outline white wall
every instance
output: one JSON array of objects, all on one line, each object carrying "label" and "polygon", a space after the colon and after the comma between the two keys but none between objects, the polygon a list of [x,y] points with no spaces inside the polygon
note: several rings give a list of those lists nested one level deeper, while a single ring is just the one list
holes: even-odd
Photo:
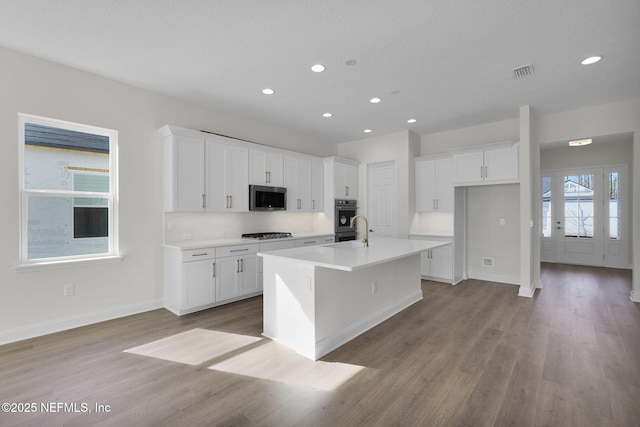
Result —
[{"label": "white wall", "polygon": [[[184,102],[0,47],[0,153],[4,178],[0,183],[0,194],[4,200],[0,207],[0,219],[4,225],[0,249],[0,343],[159,306],[163,297],[162,256],[160,245],[163,237],[162,184],[162,148],[155,131],[164,124],[172,124],[187,128],[204,129],[227,135],[319,156],[336,155],[335,145],[288,131]],[[19,255],[18,210],[18,112],[31,114],[113,129],[119,132],[120,206],[120,249],[125,258],[121,263],[35,272],[17,272],[12,268],[18,264]],[[70,283],[75,284],[75,296],[63,298],[63,286]]]},{"label": "white wall", "polygon": [[397,178],[398,190],[397,198],[398,214],[398,238],[408,238],[410,223],[414,213],[412,208],[414,195],[410,188],[410,181],[414,181],[414,172],[413,157],[417,150],[417,139],[408,131],[402,131],[396,133],[338,144],[337,148],[338,156],[360,161],[358,180],[358,206],[367,206],[366,191],[367,186],[366,179],[367,164],[375,162],[390,160],[397,160],[397,168],[398,174]]},{"label": "white wall", "polygon": [[[474,186],[466,188],[466,217],[467,231],[466,238],[467,244],[466,253],[468,277],[515,284],[520,284],[520,250],[519,246],[520,208],[519,197],[520,187],[517,183],[506,185]],[[483,257],[489,257],[494,259],[494,265],[489,267],[483,265]],[[499,222],[504,219],[504,226]]]}]

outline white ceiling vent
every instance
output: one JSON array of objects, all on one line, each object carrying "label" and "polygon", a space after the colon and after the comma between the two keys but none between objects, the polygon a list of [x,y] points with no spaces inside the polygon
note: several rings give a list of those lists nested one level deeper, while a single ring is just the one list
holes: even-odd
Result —
[{"label": "white ceiling vent", "polygon": [[530,75],[533,74],[533,68],[532,64],[526,64],[528,65],[521,66],[513,69],[513,74],[516,79],[525,77]]}]

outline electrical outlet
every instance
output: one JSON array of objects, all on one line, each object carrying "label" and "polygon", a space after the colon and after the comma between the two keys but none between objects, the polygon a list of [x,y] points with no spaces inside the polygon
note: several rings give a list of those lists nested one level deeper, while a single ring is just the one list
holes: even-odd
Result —
[{"label": "electrical outlet", "polygon": [[184,234],[183,235],[183,240],[191,240],[193,239],[193,235],[190,233],[186,233]]},{"label": "electrical outlet", "polygon": [[377,290],[378,287],[377,282],[376,283],[375,281],[371,283],[371,290],[372,294],[374,294],[378,291]]},{"label": "electrical outlet", "polygon": [[72,284],[65,284],[63,290],[63,294],[65,297],[68,296],[73,296],[74,294],[74,285]]},{"label": "electrical outlet", "polygon": [[483,257],[482,261],[482,265],[485,266],[493,266],[494,264],[494,259],[490,257]]},{"label": "electrical outlet", "polygon": [[500,218],[499,220],[499,224],[501,225],[505,225],[506,223],[506,222],[505,218]]}]

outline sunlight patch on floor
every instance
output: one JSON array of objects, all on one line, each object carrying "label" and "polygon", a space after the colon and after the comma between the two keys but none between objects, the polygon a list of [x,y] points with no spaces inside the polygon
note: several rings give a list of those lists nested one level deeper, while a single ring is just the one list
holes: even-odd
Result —
[{"label": "sunlight patch on floor", "polygon": [[264,339],[263,338],[196,328],[185,332],[125,350],[125,352],[191,365],[198,365]]},{"label": "sunlight patch on floor", "polygon": [[213,370],[258,378],[325,391],[333,391],[365,368],[362,366],[333,362],[313,361],[277,343],[271,341],[265,344],[250,349],[209,367]]}]

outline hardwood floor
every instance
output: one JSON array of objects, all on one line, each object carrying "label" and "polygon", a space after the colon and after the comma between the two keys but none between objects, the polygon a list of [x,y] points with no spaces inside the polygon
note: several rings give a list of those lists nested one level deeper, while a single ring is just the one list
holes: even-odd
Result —
[{"label": "hardwood floor", "polygon": [[[640,304],[630,302],[631,271],[546,264],[542,268],[542,287],[532,299],[517,296],[517,286],[470,280],[455,286],[423,281],[424,300],[321,359],[366,367],[333,392],[208,369],[225,357],[192,365],[128,353],[124,351],[197,328],[258,337],[262,330],[261,297],[181,317],[159,310],[8,345],[0,346],[0,401],[37,405],[35,413],[0,413],[0,426],[45,425],[189,426],[193,425],[252,426],[640,426]],[[57,402],[79,405],[58,408]],[[103,405],[103,412],[96,411],[95,404]]]}]

